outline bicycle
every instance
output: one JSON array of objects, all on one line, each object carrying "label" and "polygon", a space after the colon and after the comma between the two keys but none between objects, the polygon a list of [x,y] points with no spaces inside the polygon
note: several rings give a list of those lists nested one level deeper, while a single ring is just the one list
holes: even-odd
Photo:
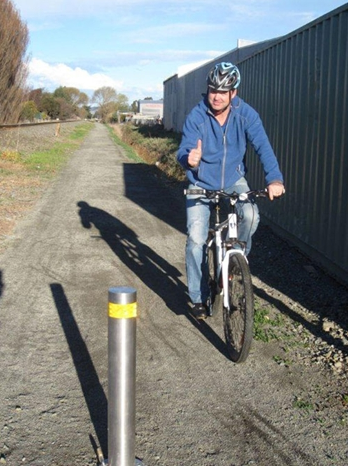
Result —
[{"label": "bicycle", "polygon": [[[244,362],[248,358],[253,336],[254,301],[252,282],[249,266],[245,251],[246,243],[238,240],[238,217],[236,205],[238,201],[249,202],[258,197],[267,197],[267,190],[254,190],[240,194],[235,193],[229,194],[221,190],[217,191],[210,191],[199,188],[184,189],[185,195],[201,195],[211,200],[215,206],[215,224],[209,230],[207,242],[207,257],[209,273],[210,300],[209,307],[211,316],[222,307],[223,311],[223,322],[225,338],[228,352],[232,361],[236,363]],[[229,199],[229,211],[226,219],[220,222],[220,200],[224,198]]]}]

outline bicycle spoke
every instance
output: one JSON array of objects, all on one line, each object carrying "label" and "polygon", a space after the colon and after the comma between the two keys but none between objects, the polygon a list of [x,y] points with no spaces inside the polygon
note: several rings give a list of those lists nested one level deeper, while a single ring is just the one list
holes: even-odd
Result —
[{"label": "bicycle spoke", "polygon": [[235,362],[243,362],[248,357],[252,339],[253,313],[253,297],[251,279],[247,263],[242,255],[237,254],[230,257],[229,270],[228,292],[229,302],[229,309],[224,308],[224,327],[227,346],[231,359]]}]

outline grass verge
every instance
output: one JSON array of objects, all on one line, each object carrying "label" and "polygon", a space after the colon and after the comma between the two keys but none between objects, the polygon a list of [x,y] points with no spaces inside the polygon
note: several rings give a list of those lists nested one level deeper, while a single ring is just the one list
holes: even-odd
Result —
[{"label": "grass verge", "polygon": [[40,172],[44,178],[49,178],[55,175],[66,163],[71,153],[76,150],[89,132],[93,126],[89,123],[84,123],[79,126],[75,127],[65,141],[60,141],[54,142],[51,148],[46,150],[33,152],[33,153],[27,156],[22,159],[23,166],[29,170],[37,173]]},{"label": "grass verge", "polygon": [[145,163],[145,161],[140,157],[138,155],[134,149],[123,141],[118,135],[115,130],[115,127],[109,126],[107,126],[111,138],[115,143],[119,145],[123,148],[125,152],[127,157],[139,163]]},{"label": "grass verge", "polygon": [[176,156],[181,137],[180,134],[164,130],[162,126],[158,125],[150,126],[135,126],[131,124],[125,124],[121,125],[114,125],[110,127],[112,136],[115,141],[123,147],[126,151],[130,149],[134,160],[144,162],[148,164],[156,165],[171,181],[182,181],[185,177],[184,171],[177,161]]},{"label": "grass verge", "polygon": [[[8,145],[0,145],[0,251],[5,248],[5,241],[10,238],[18,219],[24,216],[44,191],[48,183],[63,167],[71,154],[78,148],[94,125],[88,122],[82,122],[70,127],[65,127],[58,139],[51,130],[48,136],[44,134],[47,129],[36,127],[19,133],[21,140],[21,146],[26,148],[24,153]],[[42,143],[43,150],[37,150],[38,144],[38,138]]]}]

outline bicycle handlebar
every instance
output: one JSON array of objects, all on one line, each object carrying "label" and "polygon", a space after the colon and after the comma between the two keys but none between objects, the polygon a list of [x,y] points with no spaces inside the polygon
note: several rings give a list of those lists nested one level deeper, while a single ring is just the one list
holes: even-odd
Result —
[{"label": "bicycle handlebar", "polygon": [[230,194],[222,190],[208,190],[201,188],[192,188],[190,189],[185,189],[184,192],[185,195],[201,195],[210,199],[218,198],[222,197],[227,198],[234,200],[246,201],[254,197],[268,197],[268,193],[267,188],[260,190],[251,190],[247,192],[238,194],[239,193],[234,192]]}]

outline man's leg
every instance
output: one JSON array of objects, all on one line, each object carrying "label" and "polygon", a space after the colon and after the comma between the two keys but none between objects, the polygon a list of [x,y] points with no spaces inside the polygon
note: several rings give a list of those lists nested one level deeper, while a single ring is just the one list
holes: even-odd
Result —
[{"label": "man's leg", "polygon": [[[239,218],[238,233],[238,239],[246,243],[246,255],[248,255],[251,249],[252,243],[252,236],[256,231],[260,220],[258,208],[256,204],[248,202],[237,202],[236,206],[237,208]],[[247,182],[244,178],[240,178],[235,185],[227,190],[232,193],[234,191],[238,193],[243,193],[249,191],[250,189]]]},{"label": "man's leg", "polygon": [[186,246],[186,268],[188,288],[189,295],[192,303],[205,303],[209,296],[209,289],[207,281],[208,274],[206,270],[207,266],[206,253],[206,241],[208,236],[210,212],[209,200],[205,199],[201,199],[195,195],[189,195],[186,202],[187,216],[187,234],[188,234]]}]

